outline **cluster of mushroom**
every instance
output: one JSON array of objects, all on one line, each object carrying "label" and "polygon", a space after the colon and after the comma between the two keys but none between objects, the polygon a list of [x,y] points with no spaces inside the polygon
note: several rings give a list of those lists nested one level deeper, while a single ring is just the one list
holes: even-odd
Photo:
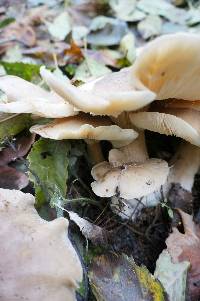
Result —
[{"label": "cluster of mushroom", "polygon": [[[137,58],[133,66],[82,85],[78,87],[72,85],[68,78],[59,78],[42,66],[40,74],[50,88],[50,92],[14,76],[5,76],[0,78],[0,88],[7,96],[7,101],[0,104],[0,111],[14,113],[31,113],[36,115],[55,119],[46,125],[34,125],[29,131],[36,133],[45,138],[58,139],[85,139],[94,163],[99,163],[92,168],[92,175],[95,180],[92,184],[92,189],[98,196],[107,197],[112,197],[112,204],[115,205],[120,202],[130,205],[131,210],[139,210],[143,206],[149,206],[157,204],[161,198],[161,188],[166,194],[172,182],[179,183],[184,189],[191,191],[195,174],[199,168],[200,124],[200,87],[199,83],[200,69],[200,39],[198,35],[181,33],[159,37],[145,47]],[[166,161],[159,159],[149,159],[144,138],[144,129],[167,135],[174,135],[187,141],[181,147],[170,169]],[[109,140],[114,147],[109,153],[108,162],[102,157],[99,140]]]}]

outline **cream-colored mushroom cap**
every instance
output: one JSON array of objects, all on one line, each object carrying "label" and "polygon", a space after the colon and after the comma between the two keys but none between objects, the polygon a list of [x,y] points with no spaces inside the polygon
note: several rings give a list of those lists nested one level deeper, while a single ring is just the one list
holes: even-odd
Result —
[{"label": "cream-colored mushroom cap", "polygon": [[0,102],[0,112],[15,113],[30,113],[35,114],[39,116],[51,118],[57,118],[71,116],[76,115],[78,112],[74,110],[74,108],[57,94],[54,92],[49,92],[36,85],[16,76],[11,76],[9,75],[0,77],[0,89],[6,94],[7,98],[7,102]]},{"label": "cream-colored mushroom cap", "polygon": [[12,190],[0,189],[0,239],[1,243],[0,254],[0,269],[1,273],[0,282],[0,300],[5,301],[11,301],[25,300],[34,301],[38,300],[47,301],[76,301],[75,290],[78,284],[82,279],[82,268],[78,257],[67,236],[68,221],[64,218],[60,218],[50,222],[41,219],[34,208],[34,197],[30,194],[26,194],[16,190]]},{"label": "cream-colored mushroom cap", "polygon": [[155,99],[161,100],[164,99],[173,98],[187,100],[196,100],[200,99],[200,87],[199,83],[200,65],[200,36],[196,34],[184,33],[179,33],[175,34],[171,34],[160,37],[149,43],[145,46],[143,50],[136,60],[132,68],[132,80],[138,83],[138,87],[152,91],[157,94],[156,95]]},{"label": "cream-colored mushroom cap", "polygon": [[197,146],[200,146],[200,112],[195,110],[187,109],[165,109],[164,112],[166,113],[158,112],[146,112],[130,113],[130,119],[133,125],[141,129],[145,129],[167,135],[173,135],[182,138],[187,141]]},{"label": "cream-colored mushroom cap", "polygon": [[112,167],[109,163],[105,162],[100,163],[93,167],[92,172],[92,176],[96,181],[91,184],[93,190],[96,195],[104,197],[108,197],[117,196],[126,199],[141,198],[156,191],[166,182],[169,171],[168,165],[165,161],[157,159],[150,159],[143,163],[138,163],[126,164],[120,167]]},{"label": "cream-colored mushroom cap", "polygon": [[38,134],[43,137],[57,140],[66,139],[82,139],[105,140],[109,140],[117,147],[123,146],[128,144],[134,140],[138,135],[134,130],[130,129],[121,129],[118,125],[113,125],[110,119],[105,117],[96,117],[84,114],[81,114],[76,116],[62,119],[57,119],[50,123],[43,125],[36,125],[31,127],[30,131]]},{"label": "cream-colored mushroom cap", "polygon": [[134,82],[130,80],[130,69],[110,74],[104,77],[85,84],[79,87],[76,87],[66,80],[59,79],[53,75],[50,71],[46,70],[45,67],[41,67],[41,75],[48,85],[57,93],[75,107],[83,112],[101,115],[109,115],[116,116],[125,111],[134,111],[147,105],[155,99],[155,94],[147,89],[140,90],[135,88]]}]

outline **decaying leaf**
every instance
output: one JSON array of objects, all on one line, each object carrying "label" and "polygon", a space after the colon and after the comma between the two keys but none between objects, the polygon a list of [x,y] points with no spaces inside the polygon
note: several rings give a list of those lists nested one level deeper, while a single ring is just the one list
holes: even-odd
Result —
[{"label": "decaying leaf", "polygon": [[65,218],[60,218],[50,222],[41,219],[34,207],[34,197],[30,194],[25,194],[19,191],[14,190],[0,189],[0,228],[1,226],[0,237],[1,244],[0,253],[0,269],[1,273],[0,282],[0,301],[11,301],[25,300],[34,301],[38,300],[49,301],[51,300],[56,301],[76,301],[75,290],[82,278],[82,270],[80,261],[67,235],[68,226],[68,222]]},{"label": "decaying leaf", "polygon": [[136,301],[140,300],[147,301],[163,301],[165,300],[163,288],[161,286],[148,271],[146,268],[137,266],[132,258],[128,258],[126,255],[119,256],[111,254],[109,255],[102,255],[94,258],[90,269],[89,276],[92,289],[97,301]]},{"label": "decaying leaf", "polygon": [[29,172],[30,179],[34,184],[36,196],[37,204],[39,205],[52,198],[56,194],[60,197],[65,197],[66,193],[67,187],[66,183],[68,175],[68,159],[67,155],[69,150],[69,143],[62,141],[58,141],[46,139],[40,139],[34,144],[28,157],[29,162],[30,174]]},{"label": "decaying leaf", "polygon": [[70,220],[74,221],[76,225],[80,228],[80,230],[85,237],[87,239],[91,240],[94,245],[98,245],[105,246],[107,243],[106,230],[94,224],[93,224],[85,219],[78,216],[78,214],[71,211],[68,211]]},{"label": "decaying leaf", "polygon": [[17,139],[16,142],[14,141],[11,146],[5,147],[1,150],[3,151],[0,151],[0,166],[3,166],[11,162],[16,160],[18,158],[25,156],[28,152],[34,142],[35,138],[35,135],[31,135],[27,136],[23,136]]},{"label": "decaying leaf", "polygon": [[200,295],[200,255],[199,257],[200,251],[200,227],[193,222],[192,216],[179,210],[182,220],[184,228],[184,234],[180,232],[177,228],[174,228],[173,231],[167,239],[166,242],[168,251],[174,263],[179,263],[187,260],[190,264],[190,268],[188,274],[188,293],[191,299],[195,301]]},{"label": "decaying leaf", "polygon": [[11,146],[4,147],[0,152],[0,186],[1,188],[12,189],[22,189],[28,185],[29,181],[29,180],[26,174],[22,171],[18,170],[13,166],[8,166],[9,163],[16,160],[18,158],[20,158],[26,155],[34,141],[35,136],[33,135],[31,136],[26,136],[28,137],[23,136],[16,140],[16,142],[14,141],[9,145]]},{"label": "decaying leaf", "polygon": [[116,19],[103,16],[99,16],[95,18],[94,18],[90,26],[90,32],[88,36],[87,35],[87,40],[90,44],[97,45],[108,46],[115,45],[119,44],[119,43],[121,39],[127,32],[127,26],[125,22],[121,20]]},{"label": "decaying leaf", "polygon": [[154,37],[160,35],[162,26],[162,22],[160,16],[150,15],[145,18],[145,19],[140,22],[139,22],[137,27],[139,32],[144,39],[148,39],[152,37]]},{"label": "decaying leaf", "polygon": [[11,189],[15,189],[20,190],[24,188],[28,185],[29,181],[28,177],[23,172],[19,171],[12,167],[6,166],[0,166],[0,188]]},{"label": "decaying leaf", "polygon": [[70,33],[71,29],[71,23],[69,14],[65,11],[66,12],[63,12],[55,18],[53,22],[48,24],[48,26],[47,27],[51,35],[55,38],[59,40],[64,40],[66,36]]},{"label": "decaying leaf", "polygon": [[121,1],[117,0],[110,0],[109,3],[117,18],[118,18],[125,21],[134,22],[142,20],[146,15],[145,13],[141,11],[136,8],[136,0],[125,0]]},{"label": "decaying leaf", "polygon": [[150,0],[152,1],[146,0],[139,0],[137,4],[137,7],[143,11],[149,14],[155,15],[159,15],[163,17],[164,17],[172,22],[182,24],[184,24],[187,18],[187,14],[185,10],[174,6],[170,3],[168,1],[162,0]]},{"label": "decaying leaf", "polygon": [[186,282],[187,276],[187,272],[190,265],[190,263],[186,261],[185,261],[178,263],[173,263],[169,254],[167,250],[163,250],[163,251],[160,255],[156,263],[156,269],[154,273],[154,276],[160,281],[163,286],[169,297],[169,301],[181,301],[185,300]]}]

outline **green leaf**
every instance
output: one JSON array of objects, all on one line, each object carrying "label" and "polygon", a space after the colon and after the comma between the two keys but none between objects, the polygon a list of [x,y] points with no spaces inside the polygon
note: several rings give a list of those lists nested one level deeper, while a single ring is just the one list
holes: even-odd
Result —
[{"label": "green leaf", "polygon": [[11,23],[15,21],[15,19],[13,18],[6,18],[1,21],[0,22],[0,29],[4,28],[5,27]]},{"label": "green leaf", "polygon": [[59,141],[47,139],[40,139],[34,144],[30,153],[28,157],[29,163],[29,175],[30,179],[34,184],[37,204],[38,206],[42,205],[46,201],[51,201],[53,205],[56,202],[60,203],[66,195],[67,187],[66,183],[68,176],[68,153],[70,146],[67,141]]},{"label": "green leaf", "polygon": [[190,263],[186,261],[184,261],[180,263],[173,263],[170,255],[167,250],[163,250],[163,251],[160,255],[156,263],[156,269],[154,275],[162,284],[168,294],[169,298],[169,301],[180,301],[185,300],[186,283],[187,273]]},{"label": "green leaf", "polygon": [[28,81],[34,81],[39,78],[39,75],[40,65],[29,64],[18,62],[13,63],[1,61],[0,64],[0,66],[3,66],[7,74],[11,75],[15,75],[20,77]]},{"label": "green leaf", "polygon": [[0,141],[1,141],[6,138],[9,138],[16,135],[23,130],[28,127],[29,127],[30,123],[30,115],[18,114],[12,114],[0,113]]}]

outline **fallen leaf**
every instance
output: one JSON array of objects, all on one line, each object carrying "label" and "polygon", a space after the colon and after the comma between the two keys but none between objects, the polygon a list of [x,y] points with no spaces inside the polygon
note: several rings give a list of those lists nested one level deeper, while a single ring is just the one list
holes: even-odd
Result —
[{"label": "fallen leaf", "polygon": [[160,35],[162,27],[162,21],[160,17],[155,15],[150,15],[145,18],[145,19],[138,23],[137,28],[139,32],[141,35],[145,40]]},{"label": "fallen leaf", "polygon": [[74,80],[79,80],[85,82],[90,79],[94,79],[95,78],[100,77],[107,74],[111,72],[111,70],[102,63],[100,63],[95,60],[91,58],[87,57],[77,68],[75,73]]},{"label": "fallen leaf", "polygon": [[80,217],[79,216],[78,214],[71,211],[67,211],[69,215],[70,220],[74,221],[76,225],[80,228],[80,230],[85,237],[90,240],[95,245],[105,246],[107,243],[107,241],[106,230],[94,224],[93,224],[85,219]]},{"label": "fallen leaf", "polygon": [[197,24],[200,23],[200,8],[194,8],[192,6],[188,12],[187,23],[187,25],[192,26]]},{"label": "fallen leaf", "polygon": [[161,286],[148,271],[146,268],[137,266],[132,258],[122,255],[118,256],[113,254],[108,255],[104,255],[98,256],[93,258],[93,262],[89,271],[89,277],[91,285],[92,290],[97,300],[98,301],[136,301],[140,300],[147,301],[165,301],[163,288]]},{"label": "fallen leaf", "polygon": [[30,117],[27,113],[26,115],[20,114],[6,114],[2,113],[4,114],[0,114],[0,141],[1,141],[6,138],[10,138],[10,137],[14,136],[19,133],[26,128],[28,128],[30,124]]},{"label": "fallen leaf", "polygon": [[4,147],[2,151],[0,151],[0,166],[2,166],[6,165],[11,162],[16,160],[16,159],[24,156],[27,154],[35,140],[35,135],[31,135],[27,136],[23,136],[13,141],[11,145],[7,147]]},{"label": "fallen leaf", "polygon": [[64,40],[66,37],[70,32],[72,28],[71,26],[71,22],[69,14],[65,11],[66,12],[63,12],[55,18],[53,22],[51,24],[50,22],[46,22],[47,28],[49,32],[52,36],[53,37],[58,40]]},{"label": "fallen leaf", "polygon": [[178,263],[173,263],[169,254],[167,250],[163,250],[163,251],[160,255],[156,263],[156,269],[154,273],[154,276],[160,281],[168,295],[169,299],[169,301],[181,301],[185,300],[186,282],[187,274],[190,264],[189,262],[185,261]]},{"label": "fallen leaf", "polygon": [[28,81],[34,81],[38,80],[39,76],[40,65],[29,64],[25,63],[17,62],[13,63],[9,62],[5,62],[1,61],[0,64],[0,65],[4,67],[5,70],[8,75],[15,75],[20,77]]},{"label": "fallen leaf", "polygon": [[192,192],[185,189],[178,183],[172,183],[171,186],[167,196],[167,199],[170,204],[171,207],[174,208],[178,208],[182,210],[187,213],[191,214],[193,210],[193,199]]},{"label": "fallen leaf", "polygon": [[73,41],[72,41],[69,48],[64,51],[65,56],[67,56],[67,59],[68,63],[80,63],[80,62],[83,58],[83,54],[81,48]]},{"label": "fallen leaf", "polygon": [[18,41],[22,43],[26,46],[31,47],[35,45],[36,43],[36,36],[35,32],[32,27],[26,24],[18,22],[14,22],[7,26],[6,26],[4,30],[2,31],[1,38],[6,39],[12,41]]},{"label": "fallen leaf", "polygon": [[90,28],[90,32],[87,37],[87,42],[94,45],[110,46],[119,44],[119,43],[121,39],[127,32],[127,25],[124,21],[104,16],[99,16],[95,18],[91,21]]},{"label": "fallen leaf", "polygon": [[28,177],[23,172],[19,171],[12,167],[6,166],[0,166],[0,187],[6,189],[15,189],[20,190],[24,188],[28,185],[29,181]]},{"label": "fallen leaf", "polygon": [[62,197],[64,198],[66,194],[67,187],[66,183],[68,175],[68,159],[67,155],[69,150],[69,145],[67,141],[58,141],[46,139],[41,139],[35,142],[28,156],[29,166],[30,170],[29,175],[30,180],[34,183],[37,205],[40,205],[46,201],[50,201],[53,196],[58,198]]},{"label": "fallen leaf", "polygon": [[129,22],[134,22],[139,21],[145,18],[146,14],[136,8],[136,0],[125,0],[121,1],[117,0],[110,0],[109,3],[110,6],[114,12],[115,16],[120,19]]},{"label": "fallen leaf", "polygon": [[137,8],[149,14],[154,15],[165,17],[168,20],[175,23],[181,24],[185,24],[187,18],[187,14],[186,10],[176,7],[170,3],[164,0],[150,0],[152,1],[146,0],[139,0],[137,3]]},{"label": "fallen leaf", "polygon": [[85,26],[73,26],[72,31],[72,37],[75,42],[75,43],[80,44],[82,44],[84,39],[86,39],[86,37],[89,31],[87,27]]},{"label": "fallen leaf", "polygon": [[133,63],[136,57],[135,39],[134,35],[131,32],[129,33],[123,37],[120,43],[120,49],[121,51],[131,64]]},{"label": "fallen leaf", "polygon": [[188,273],[188,294],[192,300],[196,301],[200,294],[200,255],[199,257],[200,251],[200,227],[193,222],[192,216],[180,210],[179,210],[182,220],[184,228],[184,234],[180,232],[177,228],[174,228],[172,233],[169,236],[166,241],[167,249],[174,263],[179,263],[184,261],[188,261],[191,266]]}]

